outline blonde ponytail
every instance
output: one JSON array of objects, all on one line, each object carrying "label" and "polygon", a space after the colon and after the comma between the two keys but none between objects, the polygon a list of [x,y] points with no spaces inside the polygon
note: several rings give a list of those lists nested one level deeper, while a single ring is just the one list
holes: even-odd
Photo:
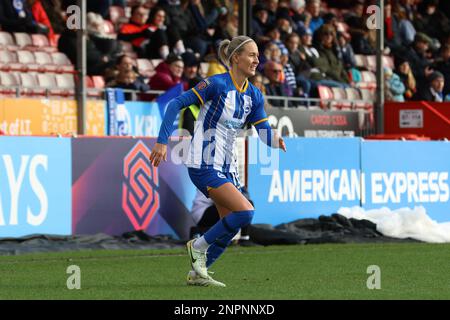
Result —
[{"label": "blonde ponytail", "polygon": [[231,41],[227,39],[220,42],[218,52],[219,58],[222,63],[228,67],[230,67],[229,62],[228,51]]}]

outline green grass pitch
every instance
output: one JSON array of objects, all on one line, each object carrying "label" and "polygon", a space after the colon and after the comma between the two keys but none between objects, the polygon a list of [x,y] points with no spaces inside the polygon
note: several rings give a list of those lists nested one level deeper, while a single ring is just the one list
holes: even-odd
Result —
[{"label": "green grass pitch", "polygon": [[[212,268],[215,278],[227,284],[227,288],[187,287],[184,280],[190,265],[184,249],[163,250],[115,251],[88,251],[38,254],[0,257],[0,299],[262,299],[450,299],[450,244],[403,243],[399,244],[349,244],[257,247],[248,248],[230,247]],[[69,265],[78,265],[81,271],[81,290],[68,290],[66,283],[69,276],[66,272]],[[369,290],[366,285],[368,277],[367,268],[371,265],[378,265],[381,271],[381,289]]]}]

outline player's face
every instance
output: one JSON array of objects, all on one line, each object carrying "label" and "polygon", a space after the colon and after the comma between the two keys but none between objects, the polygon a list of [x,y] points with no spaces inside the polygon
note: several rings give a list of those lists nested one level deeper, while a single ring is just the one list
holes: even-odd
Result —
[{"label": "player's face", "polygon": [[238,57],[238,69],[247,77],[253,77],[256,73],[256,69],[259,63],[259,55],[258,48],[255,42],[250,42],[244,46],[244,49]]}]

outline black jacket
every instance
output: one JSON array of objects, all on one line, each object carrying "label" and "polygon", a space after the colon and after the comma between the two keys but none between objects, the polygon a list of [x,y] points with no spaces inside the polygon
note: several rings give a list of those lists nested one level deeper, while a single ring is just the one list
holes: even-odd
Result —
[{"label": "black jacket", "polygon": [[26,0],[24,3],[26,15],[24,18],[19,17],[17,12],[12,4],[12,0],[0,0],[0,24],[3,31],[12,32],[27,32],[34,33],[36,27],[34,23],[31,11],[27,10]]}]

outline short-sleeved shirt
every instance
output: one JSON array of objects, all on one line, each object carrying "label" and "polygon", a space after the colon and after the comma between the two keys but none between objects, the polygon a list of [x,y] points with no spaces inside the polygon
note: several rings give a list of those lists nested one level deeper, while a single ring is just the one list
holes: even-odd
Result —
[{"label": "short-sleeved shirt", "polygon": [[187,167],[201,169],[214,169],[223,172],[237,172],[237,167],[235,151],[235,144],[238,133],[249,124],[256,125],[268,119],[264,107],[264,98],[260,91],[247,80],[242,88],[238,88],[230,72],[221,74],[216,75],[201,81],[192,90],[198,98],[201,108],[194,130],[189,153],[185,163]]}]

